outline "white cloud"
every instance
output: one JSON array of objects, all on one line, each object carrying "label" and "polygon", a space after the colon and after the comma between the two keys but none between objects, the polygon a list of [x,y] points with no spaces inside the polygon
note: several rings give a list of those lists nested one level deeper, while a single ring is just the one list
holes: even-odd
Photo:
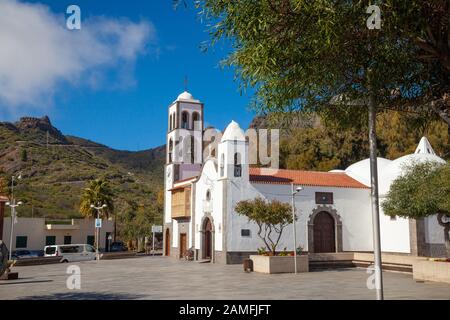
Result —
[{"label": "white cloud", "polygon": [[133,22],[126,19],[117,19],[102,17],[84,19],[82,7],[82,30],[70,30],[66,29],[65,12],[57,14],[53,12],[45,5],[25,3],[17,0],[0,0],[0,111],[5,108],[10,112],[32,106],[37,108],[51,103],[53,95],[60,89],[64,89],[64,85],[96,87],[112,86],[108,82],[111,70],[118,69],[121,74],[112,79],[116,86],[118,81],[127,81],[122,85],[133,84],[134,76],[121,73],[133,72],[135,60],[140,55],[148,52],[148,46],[156,37],[156,31],[149,21]]}]

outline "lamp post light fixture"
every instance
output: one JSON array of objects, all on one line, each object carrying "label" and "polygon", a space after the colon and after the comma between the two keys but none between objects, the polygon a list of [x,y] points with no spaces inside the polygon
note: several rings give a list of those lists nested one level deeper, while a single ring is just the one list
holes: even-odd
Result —
[{"label": "lamp post light fixture", "polygon": [[297,273],[297,247],[296,230],[295,201],[295,195],[299,193],[299,192],[303,190],[303,187],[299,186],[294,191],[294,185],[293,183],[291,184],[292,190],[291,194],[292,196],[292,216],[293,222],[292,220],[293,228],[293,233],[294,253],[294,271],[296,275]]},{"label": "lamp post light fixture", "polygon": [[[99,254],[99,249],[100,231],[100,226],[99,228],[95,222],[96,234],[95,232],[96,242],[96,255],[97,261],[98,261],[100,257]],[[96,222],[99,218],[100,220],[100,214],[101,210],[105,209],[107,206],[108,205],[104,204],[100,206],[96,206],[92,204],[90,206],[91,208],[96,210],[97,212]]]}]

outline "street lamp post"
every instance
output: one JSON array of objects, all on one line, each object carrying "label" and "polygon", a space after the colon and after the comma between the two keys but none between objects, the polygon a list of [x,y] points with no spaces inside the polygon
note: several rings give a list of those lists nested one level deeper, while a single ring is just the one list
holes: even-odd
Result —
[{"label": "street lamp post", "polygon": [[[100,231],[100,227],[97,227],[97,224],[95,224],[96,231],[95,235],[96,239],[96,252],[97,262],[99,259],[99,249]],[[96,210],[97,212],[97,216],[96,220],[100,219],[100,214],[101,210],[105,209],[107,206],[108,205],[104,204],[98,207],[92,204],[90,206],[91,208]]]},{"label": "street lamp post", "polygon": [[[15,177],[14,174],[11,178],[11,200],[5,204],[8,206],[10,206],[11,210],[11,222],[10,237],[9,256],[9,260],[11,260],[12,256],[12,247],[13,241],[14,227],[16,216],[16,207],[17,207],[23,203],[20,201],[16,204],[14,196],[14,183]],[[16,178],[19,180],[21,179],[21,173],[18,174],[20,175]]]},{"label": "street lamp post", "polygon": [[292,201],[292,216],[293,222],[292,220],[293,228],[293,233],[294,253],[294,271],[296,275],[297,273],[297,248],[296,229],[296,225],[295,220],[296,222],[295,209],[295,195],[304,189],[300,186],[294,190],[294,185],[292,182],[291,186],[292,190],[291,189]]},{"label": "street lamp post", "polygon": [[12,249],[13,241],[14,227],[16,216],[16,207],[23,204],[20,200],[16,205],[14,197],[11,202],[7,202],[6,205],[10,207],[11,207],[11,221],[10,240],[10,245],[9,256],[9,260],[11,260],[12,256]]}]

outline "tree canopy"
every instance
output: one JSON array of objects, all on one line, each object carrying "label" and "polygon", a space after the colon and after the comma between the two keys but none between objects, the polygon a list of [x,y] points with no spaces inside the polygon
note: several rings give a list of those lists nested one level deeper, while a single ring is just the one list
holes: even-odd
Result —
[{"label": "tree canopy", "polygon": [[[366,123],[360,124],[355,123],[352,127],[341,128],[335,121],[321,119],[316,116],[315,121],[303,121],[302,124],[281,130],[280,147],[280,167],[288,169],[329,171],[335,169],[344,169],[352,164],[368,157],[369,152]],[[450,140],[445,123],[435,118],[421,118],[415,114],[393,111],[386,111],[379,114],[377,118],[378,146],[378,156],[390,159],[395,159],[414,152],[421,137],[426,136],[432,145],[437,155],[446,160],[450,160]],[[278,127],[284,127],[275,122],[271,126]]]},{"label": "tree canopy", "polygon": [[386,199],[382,204],[385,214],[392,216],[397,216],[418,219],[437,214],[437,219],[439,224],[444,227],[444,236],[448,258],[450,259],[450,164],[439,164],[431,162],[415,164],[407,169],[406,173],[393,182],[387,195]]},{"label": "tree canopy", "polygon": [[97,213],[96,209],[92,208],[91,209],[91,205],[98,206],[106,205],[106,207],[100,212],[105,216],[101,218],[108,218],[110,214],[114,213],[114,196],[113,191],[108,181],[104,179],[96,179],[89,181],[88,186],[83,191],[80,203],[80,211],[84,216],[89,217],[95,217]]},{"label": "tree canopy", "polygon": [[[209,21],[213,44],[222,39],[231,39],[233,49],[223,63],[233,67],[244,88],[249,85],[256,88],[255,107],[261,112],[300,109],[316,110],[332,116],[350,116],[351,121],[364,111],[357,102],[349,105],[349,101],[365,101],[371,92],[375,94],[378,106],[382,108],[406,109],[427,114],[431,112],[438,115],[450,126],[449,85],[450,60],[449,55],[449,2],[445,0],[424,1],[420,0],[352,1],[319,0],[315,1],[288,0],[268,1],[235,0],[204,0],[195,2],[202,8],[201,15]],[[380,30],[369,30],[365,23],[369,16],[365,11],[370,4],[377,4],[381,9],[382,24]],[[340,97],[337,101],[330,106],[330,100]]]},{"label": "tree canopy", "polygon": [[392,183],[391,187],[386,199],[382,204],[385,214],[392,216],[397,216],[409,218],[421,218],[439,213],[450,214],[450,164],[442,165],[431,162],[416,164],[408,168],[406,173]]}]

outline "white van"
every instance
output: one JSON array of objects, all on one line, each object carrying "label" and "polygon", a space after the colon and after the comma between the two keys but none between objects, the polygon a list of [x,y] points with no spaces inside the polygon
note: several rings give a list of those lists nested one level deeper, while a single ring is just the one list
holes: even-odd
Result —
[{"label": "white van", "polygon": [[54,257],[61,256],[61,262],[74,262],[81,261],[96,260],[96,250],[93,246],[86,244],[72,244],[70,245],[55,245],[45,246],[44,253],[45,257]]}]

